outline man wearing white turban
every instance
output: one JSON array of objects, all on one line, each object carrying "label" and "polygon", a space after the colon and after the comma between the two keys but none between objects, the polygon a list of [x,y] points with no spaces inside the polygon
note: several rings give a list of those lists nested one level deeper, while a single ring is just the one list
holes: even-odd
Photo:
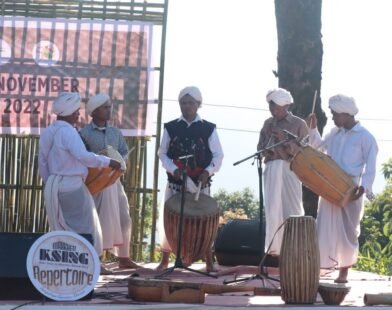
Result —
[{"label": "man wearing white turban", "polygon": [[[265,168],[263,173],[264,179],[264,203],[266,223],[265,249],[270,251],[266,254],[279,256],[283,235],[283,229],[278,229],[281,225],[289,216],[296,215],[304,215],[304,210],[302,204],[302,188],[301,183],[296,175],[291,171],[289,160],[292,154],[292,149],[303,139],[308,135],[308,128],[305,121],[289,112],[289,108],[293,101],[291,94],[286,89],[278,88],[268,92],[266,97],[272,117],[265,120],[264,124],[260,132],[259,141],[257,147],[258,151],[263,150],[262,154],[264,157]],[[298,137],[289,141],[287,141],[293,137]],[[288,136],[289,131],[292,135]]]},{"label": "man wearing white turban", "polygon": [[38,165],[40,174],[44,183],[44,198],[50,230],[64,230],[73,231],[80,234],[92,234],[94,246],[99,256],[102,251],[102,240],[101,227],[92,197],[84,183],[86,177],[88,173],[88,167],[111,167],[116,170],[121,167],[120,163],[105,156],[101,156],[87,151],[77,131],[74,127],[79,117],[79,110],[81,100],[79,94],[63,92],[59,94],[53,104],[52,112],[57,115],[57,120],[44,130],[40,136]]},{"label": "man wearing white turban", "polygon": [[[164,200],[166,201],[175,194],[181,192],[182,186],[182,171],[186,169],[188,177],[187,179],[186,190],[194,193],[197,189],[197,185],[201,185],[201,193],[210,195],[211,176],[220,169],[224,155],[222,149],[215,125],[201,118],[197,112],[202,103],[202,96],[200,91],[197,87],[191,86],[185,88],[180,91],[178,99],[182,115],[179,118],[164,124],[164,130],[158,154],[163,166],[167,172],[168,180]],[[162,251],[162,259],[160,265],[156,268],[160,270],[167,268],[168,266],[171,249],[166,237],[163,222],[163,203],[162,205],[159,227],[160,243]],[[207,271],[213,271],[212,249],[208,249],[206,260],[206,267]],[[183,161],[178,158],[186,155],[193,155],[186,168]]]},{"label": "man wearing white turban", "polygon": [[310,142],[312,146],[325,152],[359,185],[349,204],[343,208],[339,207],[320,197],[317,220],[317,228],[320,252],[320,268],[339,268],[339,274],[334,282],[341,283],[347,282],[349,268],[356,263],[359,249],[358,237],[360,233],[360,222],[363,215],[363,194],[365,193],[370,199],[372,195],[372,187],[375,177],[378,148],[376,141],[372,134],[354,119],[358,111],[354,98],[339,94],[329,98],[329,106],[335,126],[322,140],[317,128],[317,119],[314,114],[310,115],[307,121],[310,127]]},{"label": "man wearing white turban", "polygon": [[[130,248],[132,224],[129,212],[129,206],[127,196],[119,178],[115,183],[93,196],[98,213],[102,229],[103,241],[103,250],[109,250],[119,258],[119,268],[135,268],[140,267],[130,259]],[[83,128],[79,132],[89,151],[97,153],[109,147],[111,147],[119,153],[125,161],[128,154],[128,147],[124,138],[121,132],[118,128],[112,126],[108,123],[111,117],[112,105],[110,98],[106,93],[99,93],[88,100],[86,107],[87,113],[92,117],[92,121]]]}]

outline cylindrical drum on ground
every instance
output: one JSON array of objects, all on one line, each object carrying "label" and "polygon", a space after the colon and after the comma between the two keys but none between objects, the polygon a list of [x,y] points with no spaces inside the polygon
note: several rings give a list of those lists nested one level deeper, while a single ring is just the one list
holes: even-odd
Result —
[{"label": "cylindrical drum on ground", "polygon": [[310,304],[315,303],[319,284],[320,256],[314,217],[308,216],[292,216],[287,219],[285,223],[283,237],[280,254],[280,269],[281,297],[286,303],[295,304]]}]

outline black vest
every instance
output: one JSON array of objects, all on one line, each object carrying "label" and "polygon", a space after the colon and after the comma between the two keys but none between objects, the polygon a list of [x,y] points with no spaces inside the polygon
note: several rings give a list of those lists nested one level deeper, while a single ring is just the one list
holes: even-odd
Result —
[{"label": "black vest", "polygon": [[[205,120],[192,123],[190,126],[184,121],[174,120],[164,125],[170,137],[170,143],[167,155],[181,170],[187,163],[187,170],[188,176],[192,178],[193,181],[197,182],[198,177],[202,172],[211,162],[212,158],[212,154],[208,144],[208,140],[216,126],[216,125]],[[168,178],[170,183],[181,185],[181,181],[176,181],[168,172]],[[179,160],[178,158],[187,155],[194,155],[187,160]]]}]

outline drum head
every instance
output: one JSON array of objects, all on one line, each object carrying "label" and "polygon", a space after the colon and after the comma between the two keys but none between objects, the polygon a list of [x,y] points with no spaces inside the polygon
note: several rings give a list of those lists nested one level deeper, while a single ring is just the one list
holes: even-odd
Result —
[{"label": "drum head", "polygon": [[[195,202],[195,194],[189,193],[185,193],[184,214],[191,216],[211,215],[219,212],[218,205],[216,200],[209,196],[201,193],[198,200]],[[168,199],[165,203],[165,209],[171,210],[177,213],[180,213],[181,203],[181,193],[177,193]]]},{"label": "drum head", "polygon": [[125,171],[126,169],[126,164],[123,158],[120,153],[116,150],[110,145],[107,145],[105,149],[100,152],[102,154],[106,156],[119,162],[120,162],[121,166],[121,170]]}]

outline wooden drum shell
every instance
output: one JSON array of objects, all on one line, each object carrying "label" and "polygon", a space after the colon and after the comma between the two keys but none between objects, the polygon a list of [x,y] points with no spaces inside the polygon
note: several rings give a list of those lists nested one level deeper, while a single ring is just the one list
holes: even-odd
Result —
[{"label": "wooden drum shell", "polygon": [[281,297],[286,303],[295,304],[311,304],[315,302],[319,285],[320,257],[315,221],[313,217],[309,216],[292,216],[287,219],[285,223],[283,237],[280,254],[280,269]]},{"label": "wooden drum shell", "polygon": [[294,172],[304,185],[318,195],[322,197],[335,205],[342,207],[346,206],[355,190],[357,186],[346,172],[342,170],[332,158],[323,153],[308,146],[307,146],[300,149],[293,158],[290,165],[291,170]]},{"label": "wooden drum shell", "polygon": [[118,178],[120,178],[126,169],[126,165],[124,160],[120,154],[114,149],[110,146],[108,146],[103,150],[97,153],[103,155],[104,155],[112,159],[114,159],[121,163],[122,168],[119,170],[115,170],[111,167],[97,168],[88,168],[88,175],[85,181],[85,183],[91,194],[94,195],[100,192],[109,186],[115,183]]},{"label": "wooden drum shell", "polygon": [[91,194],[94,195],[100,192],[107,187],[115,183],[118,178],[124,173],[120,170],[115,171],[112,167],[106,167],[104,168],[88,168],[89,172],[87,177],[85,183]]},{"label": "wooden drum shell", "polygon": [[[182,235],[181,258],[184,266],[189,266],[194,262],[205,257],[208,250],[212,248],[213,243],[216,237],[219,220],[219,210],[216,201],[211,197],[204,194],[200,194],[198,201],[194,200],[195,195],[190,193],[186,193],[184,206],[183,227]],[[173,195],[165,204],[164,211],[164,226],[167,240],[173,252],[177,255],[178,235],[178,230],[180,218],[181,193]]]}]

